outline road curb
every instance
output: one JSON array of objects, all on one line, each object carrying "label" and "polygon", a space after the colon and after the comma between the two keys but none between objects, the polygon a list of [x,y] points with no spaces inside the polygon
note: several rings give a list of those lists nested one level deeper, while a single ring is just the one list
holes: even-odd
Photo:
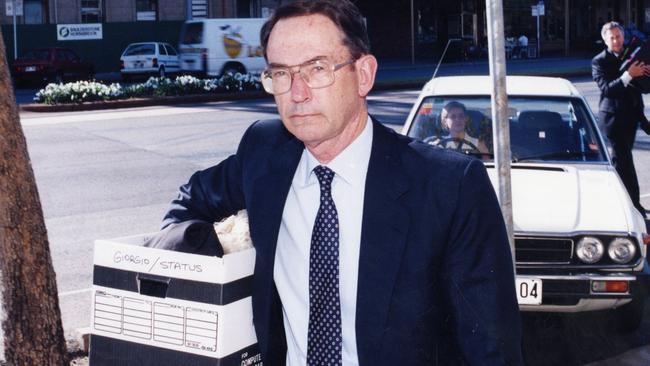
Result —
[{"label": "road curb", "polygon": [[89,102],[77,104],[60,104],[52,105],[32,103],[19,105],[20,111],[41,112],[58,112],[81,111],[86,111],[106,109],[114,109],[164,105],[186,104],[251,99],[256,99],[271,98],[271,95],[261,91],[252,91],[248,92],[185,95],[181,96],[168,96],[145,98],[135,98],[120,100]]}]

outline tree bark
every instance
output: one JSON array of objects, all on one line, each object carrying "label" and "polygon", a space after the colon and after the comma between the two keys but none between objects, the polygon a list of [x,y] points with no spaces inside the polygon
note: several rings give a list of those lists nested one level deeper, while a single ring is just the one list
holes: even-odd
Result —
[{"label": "tree bark", "polygon": [[69,364],[61,321],[55,274],[53,268],[41,205],[19,117],[8,70],[4,43],[0,31],[0,267],[3,307],[5,314],[2,323],[5,347],[5,359],[10,366],[32,366],[64,365]]}]

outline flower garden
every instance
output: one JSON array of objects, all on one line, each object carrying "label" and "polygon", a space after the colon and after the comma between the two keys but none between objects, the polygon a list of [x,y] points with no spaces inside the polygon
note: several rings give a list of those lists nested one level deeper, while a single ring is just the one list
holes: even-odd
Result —
[{"label": "flower garden", "polygon": [[119,100],[139,98],[190,95],[216,93],[227,93],[249,91],[262,91],[262,86],[258,75],[236,73],[238,74],[226,74],[220,78],[210,79],[200,79],[189,75],[178,76],[173,79],[162,77],[150,77],[146,82],[123,87],[118,83],[113,83],[109,85],[94,81],[81,81],[62,84],[51,83],[37,93],[34,98],[36,102],[50,105],[69,104],[77,104],[88,102]]}]

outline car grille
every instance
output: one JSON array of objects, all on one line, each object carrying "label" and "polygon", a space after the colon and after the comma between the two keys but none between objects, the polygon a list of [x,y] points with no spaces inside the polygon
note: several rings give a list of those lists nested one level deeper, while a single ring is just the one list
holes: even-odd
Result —
[{"label": "car grille", "polygon": [[529,264],[534,263],[551,263],[555,264],[570,263],[573,251],[573,242],[571,239],[555,238],[521,238],[515,238],[515,248],[516,262]]}]

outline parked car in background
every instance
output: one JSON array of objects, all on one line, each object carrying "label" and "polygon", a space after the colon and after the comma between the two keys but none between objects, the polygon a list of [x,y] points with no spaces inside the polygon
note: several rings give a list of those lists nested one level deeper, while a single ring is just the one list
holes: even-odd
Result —
[{"label": "parked car in background", "polygon": [[[522,311],[571,313],[599,310],[607,311],[606,318],[618,330],[627,332],[636,329],[641,323],[646,293],[641,279],[647,274],[646,245],[649,241],[644,220],[635,208],[613,166],[593,115],[584,99],[573,85],[566,79],[512,76],[507,78],[508,108],[507,115],[510,133],[512,200],[518,301]],[[487,76],[436,77],[425,85],[404,126],[403,133],[442,149],[450,149],[482,159],[496,188],[497,176],[493,155],[491,99],[491,79]],[[441,112],[445,108],[464,108],[464,137],[456,130],[463,130],[456,120],[463,120],[458,114],[441,124]],[[454,138],[450,132],[450,125],[455,132]]]},{"label": "parked car in background", "polygon": [[14,61],[13,66],[13,74],[15,82],[18,86],[31,82],[42,84],[54,82],[59,83],[66,81],[86,79],[92,79],[94,76],[94,66],[89,62],[83,61],[73,50],[66,48],[51,47],[47,48],[32,49],[27,51]]},{"label": "parked car in background", "polygon": [[180,71],[179,57],[178,53],[174,47],[167,43],[159,42],[143,42],[141,43],[133,43],[128,45],[122,54],[120,60],[121,63],[120,68],[122,79],[128,81],[135,76],[140,76],[155,75],[163,77],[169,74],[176,73]]},{"label": "parked car in background", "polygon": [[260,73],[266,66],[260,41],[260,29],[267,19],[263,18],[224,19],[208,19],[194,20],[185,22],[181,30],[179,47],[181,54],[181,67],[184,72],[214,77],[230,73]]}]

